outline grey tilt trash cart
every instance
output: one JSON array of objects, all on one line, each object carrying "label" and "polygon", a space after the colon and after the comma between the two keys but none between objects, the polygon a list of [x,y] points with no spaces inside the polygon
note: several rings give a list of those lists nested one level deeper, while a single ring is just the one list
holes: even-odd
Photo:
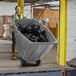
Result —
[{"label": "grey tilt trash cart", "polygon": [[[15,27],[14,25],[15,33],[16,44],[16,48],[18,51],[18,55],[22,58],[21,63],[22,66],[24,66],[27,61],[28,63],[31,62],[35,62],[37,66],[38,65],[40,64],[40,61],[44,55],[50,51],[53,46],[53,45],[57,43],[57,41],[51,32],[38,21],[34,19],[23,19],[21,20],[15,20],[15,24],[14,22]],[[47,34],[47,39],[50,41],[48,42],[33,42],[26,38],[17,28],[20,24],[21,25],[30,26],[30,22],[31,24],[33,22],[35,24],[39,25],[40,26],[40,30],[45,30]]]}]

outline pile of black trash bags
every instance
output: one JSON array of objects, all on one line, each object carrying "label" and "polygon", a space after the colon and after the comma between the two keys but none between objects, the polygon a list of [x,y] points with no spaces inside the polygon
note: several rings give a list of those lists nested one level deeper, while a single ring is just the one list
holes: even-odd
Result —
[{"label": "pile of black trash bags", "polygon": [[21,26],[21,24],[18,28],[20,32],[21,31],[22,34],[30,40],[34,42],[48,42],[47,35],[46,36],[46,31],[45,30],[41,31],[40,28],[40,26],[38,25],[33,24],[35,23],[29,23],[31,24],[26,26],[24,25]]}]

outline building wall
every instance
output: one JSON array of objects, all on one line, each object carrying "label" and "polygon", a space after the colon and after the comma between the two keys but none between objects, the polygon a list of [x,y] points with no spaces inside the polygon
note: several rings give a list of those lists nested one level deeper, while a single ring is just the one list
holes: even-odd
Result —
[{"label": "building wall", "polygon": [[4,2],[0,2],[0,15],[10,15],[14,14],[15,10],[14,9],[17,4],[17,3]]},{"label": "building wall", "polygon": [[76,0],[68,0],[68,11],[67,16],[68,14],[67,19],[67,61],[72,60],[70,59],[76,58]]},{"label": "building wall", "polygon": [[[16,2],[0,2],[0,17],[1,15],[13,15],[15,13],[15,6],[18,4]],[[24,7],[24,15],[27,16],[28,15],[28,17],[27,18],[30,18],[30,14],[29,14],[30,13],[30,9],[32,8],[30,6],[26,6]],[[28,14],[29,14],[29,15]]]}]

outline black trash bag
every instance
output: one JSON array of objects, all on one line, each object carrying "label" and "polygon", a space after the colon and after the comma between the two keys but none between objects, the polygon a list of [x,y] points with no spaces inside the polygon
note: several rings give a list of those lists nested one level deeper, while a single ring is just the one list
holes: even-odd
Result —
[{"label": "black trash bag", "polygon": [[31,33],[31,28],[32,27],[28,26],[21,32],[24,33],[29,33],[27,34]]},{"label": "black trash bag", "polygon": [[21,29],[19,31],[23,34],[27,33],[31,33],[31,27],[29,26],[25,27],[21,27],[21,26],[17,29]]},{"label": "black trash bag", "polygon": [[34,42],[48,42],[47,35],[45,30],[41,31],[40,28],[40,26],[38,25],[33,24],[35,23],[29,23],[31,24],[25,27],[25,25],[20,26],[18,27],[19,31],[21,31],[22,34],[30,40]]},{"label": "black trash bag", "polygon": [[35,25],[31,26],[31,30],[32,34],[36,35],[34,36],[39,36],[40,32],[39,33],[40,26],[38,25],[33,24]]},{"label": "black trash bag", "polygon": [[27,31],[25,29],[27,28],[23,26],[26,26],[24,25],[20,25],[16,27],[18,28],[18,29],[21,33],[25,34],[23,33]]},{"label": "black trash bag", "polygon": [[34,36],[36,35],[25,33],[24,36],[25,36],[30,40],[34,42],[38,42],[39,41],[39,37]]},{"label": "black trash bag", "polygon": [[20,24],[18,27],[17,25],[17,27],[19,31],[22,31],[22,28]]},{"label": "black trash bag", "polygon": [[30,35],[31,34],[26,33],[23,35],[29,39]]},{"label": "black trash bag", "polygon": [[33,41],[34,42],[39,42],[39,38],[34,35],[31,34],[29,38],[29,40]]},{"label": "black trash bag", "polygon": [[46,31],[42,31],[39,37],[39,42],[48,42],[47,35],[46,36]]}]

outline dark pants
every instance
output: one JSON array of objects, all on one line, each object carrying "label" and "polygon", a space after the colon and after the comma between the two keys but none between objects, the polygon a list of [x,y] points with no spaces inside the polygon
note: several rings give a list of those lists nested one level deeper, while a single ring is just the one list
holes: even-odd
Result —
[{"label": "dark pants", "polygon": [[12,32],[12,53],[15,53],[15,39],[14,32]]}]

